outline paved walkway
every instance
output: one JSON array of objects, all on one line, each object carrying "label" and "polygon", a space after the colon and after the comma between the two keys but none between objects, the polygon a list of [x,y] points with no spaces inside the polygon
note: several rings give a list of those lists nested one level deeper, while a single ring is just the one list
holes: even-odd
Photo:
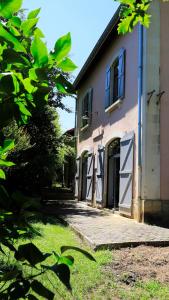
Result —
[{"label": "paved walkway", "polygon": [[112,212],[105,210],[101,210],[87,206],[85,203],[81,203],[73,201],[63,201],[53,205],[49,205],[48,210],[57,215],[67,223],[73,230],[95,250],[99,249],[108,248],[115,248],[132,246],[136,246],[141,244],[154,245],[162,246],[169,245],[169,229],[138,223],[135,221],[112,213]]}]

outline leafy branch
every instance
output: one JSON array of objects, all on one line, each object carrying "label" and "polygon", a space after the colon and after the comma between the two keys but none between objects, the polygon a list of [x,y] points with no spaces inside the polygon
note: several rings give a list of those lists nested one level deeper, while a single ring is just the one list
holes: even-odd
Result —
[{"label": "leafy branch", "polygon": [[[121,4],[120,15],[120,21],[118,27],[118,33],[121,34],[126,34],[127,32],[131,32],[138,23],[139,23],[147,28],[150,26],[151,20],[151,16],[149,12],[149,9],[151,5],[153,0],[114,0],[117,1]],[[164,2],[168,2],[168,0],[161,0]]]}]

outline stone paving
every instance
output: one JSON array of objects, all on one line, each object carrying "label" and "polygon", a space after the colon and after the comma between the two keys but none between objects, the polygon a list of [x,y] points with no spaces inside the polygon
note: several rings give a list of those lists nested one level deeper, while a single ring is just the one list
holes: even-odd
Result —
[{"label": "stone paving", "polygon": [[169,229],[164,228],[140,223],[138,223],[134,220],[129,219],[118,215],[110,211],[106,210],[102,210],[90,207],[86,205],[86,203],[71,201],[63,201],[57,203],[57,206],[52,204],[48,206],[48,210],[50,211],[66,222],[75,232],[95,250],[106,248],[111,248],[109,249],[124,247],[135,246],[143,244],[161,246],[165,246],[169,245]]}]

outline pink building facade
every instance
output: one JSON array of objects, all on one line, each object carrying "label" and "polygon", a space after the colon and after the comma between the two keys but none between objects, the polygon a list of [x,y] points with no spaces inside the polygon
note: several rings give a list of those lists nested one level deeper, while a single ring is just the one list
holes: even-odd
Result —
[{"label": "pink building facade", "polygon": [[74,84],[78,91],[76,131],[77,141],[77,170],[75,180],[75,196],[80,200],[87,201],[94,206],[106,207],[118,212],[122,215],[141,221],[157,220],[166,219],[169,212],[169,146],[169,135],[167,131],[169,104],[169,73],[168,68],[169,38],[166,39],[168,24],[169,4],[160,4],[159,0],[154,0],[151,9],[151,27],[147,29],[137,26],[132,33],[120,37],[117,33],[117,27],[119,20],[119,11],[116,12],[79,74]]}]

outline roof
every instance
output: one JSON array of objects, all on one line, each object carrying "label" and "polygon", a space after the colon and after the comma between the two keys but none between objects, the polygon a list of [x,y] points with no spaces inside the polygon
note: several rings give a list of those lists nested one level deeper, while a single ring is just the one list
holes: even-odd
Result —
[{"label": "roof", "polygon": [[113,31],[119,20],[119,14],[121,6],[119,6],[109,23],[105,30],[99,39],[92,51],[82,68],[79,73],[74,82],[74,85],[75,89],[78,89],[79,85],[89,69],[94,62],[96,58],[103,48],[105,44],[109,38]]},{"label": "roof", "polygon": [[69,135],[74,136],[75,128],[72,128],[68,130],[63,134],[65,135]]}]

